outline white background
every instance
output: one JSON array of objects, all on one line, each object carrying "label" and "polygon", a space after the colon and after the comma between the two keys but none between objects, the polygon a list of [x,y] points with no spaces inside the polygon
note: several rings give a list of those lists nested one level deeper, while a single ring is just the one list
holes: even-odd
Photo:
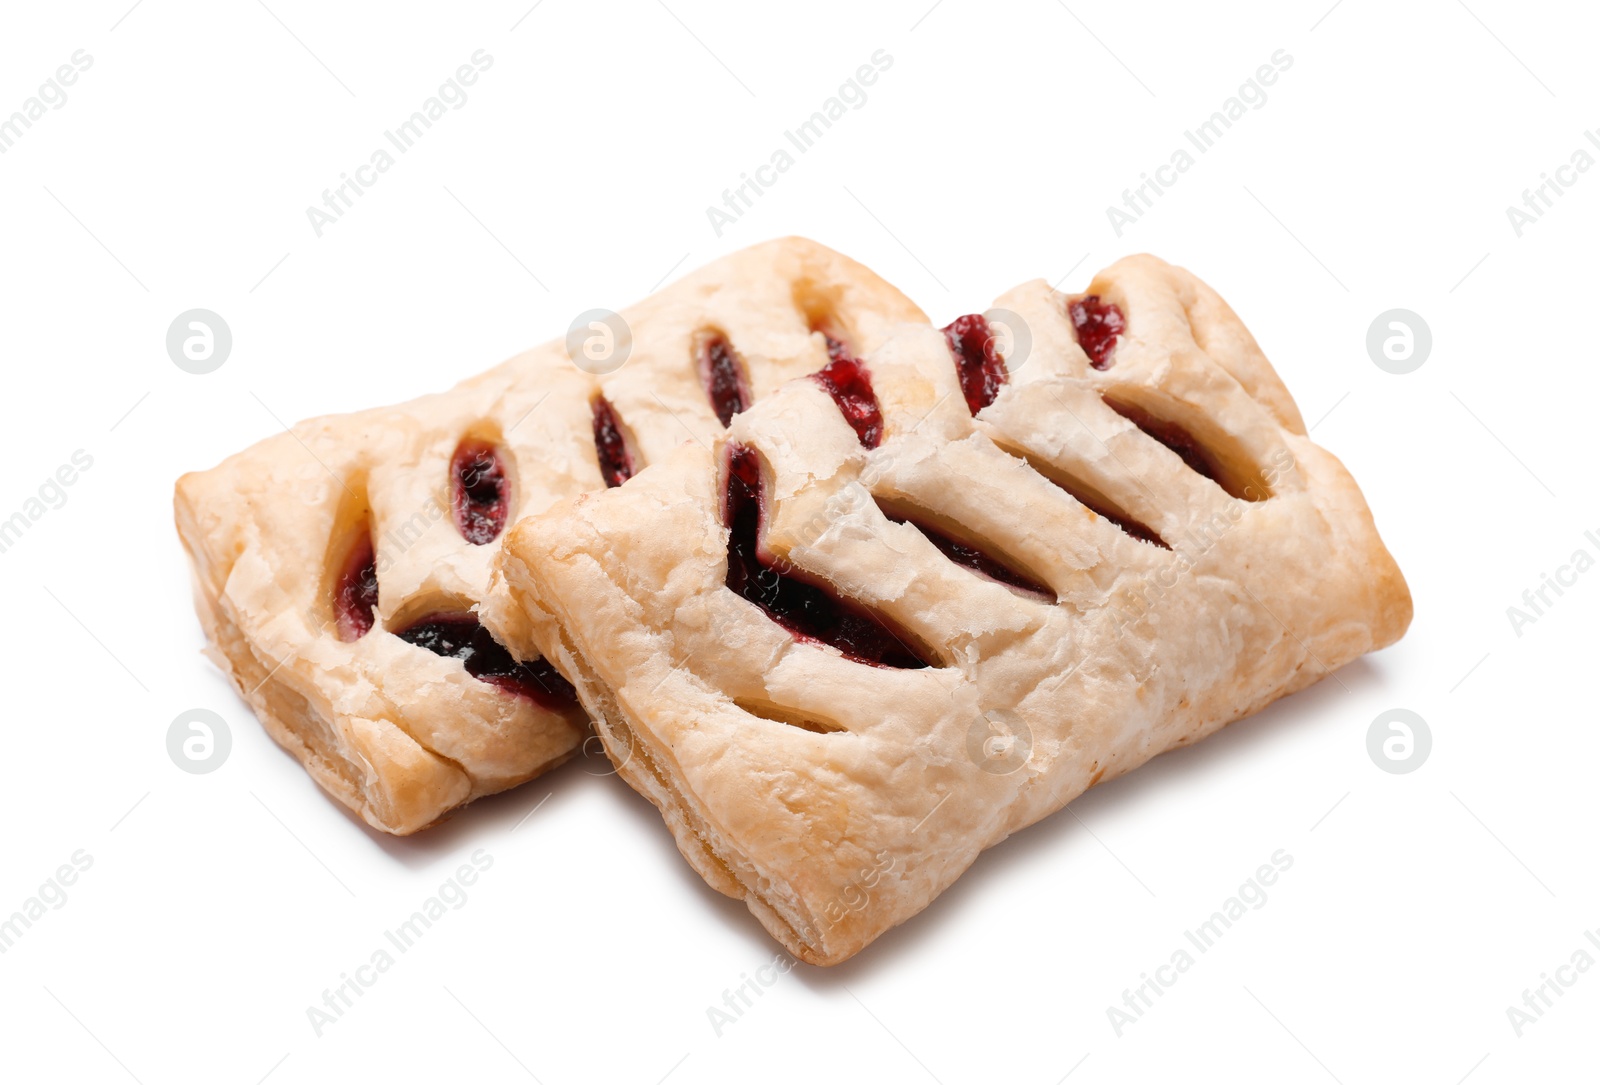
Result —
[{"label": "white background", "polygon": [[[1591,1077],[1600,969],[1586,974],[1518,1038],[1505,1012],[1600,929],[1593,681],[1600,573],[1586,574],[1518,637],[1505,612],[1600,529],[1593,479],[1597,169],[1517,238],[1505,212],[1599,127],[1592,10],[1507,0],[1195,4],[1041,0],[745,5],[707,0],[377,5],[99,0],[73,5],[8,4],[0,21],[0,116],[16,108],[80,48],[94,65],[0,160],[1,519],[81,448],[94,465],[0,562],[7,705],[0,914],[10,914],[80,848],[94,864],[0,960],[0,1074],[11,1080],[186,1082],[405,1081],[944,1081],[1520,1082]],[[564,330],[580,310],[622,307],[723,252],[792,232],[841,248],[900,285],[940,324],[1035,276],[1081,290],[1097,267],[1144,249],[1191,268],[1219,289],[1249,323],[1324,442],[1353,469],[1413,589],[1417,617],[1405,641],[1191,749],[1168,755],[994,850],[919,917],[836,969],[796,968],[718,1037],[705,1012],[778,950],[744,908],[709,891],[680,859],[653,809],[589,759],[471,808],[424,836],[396,841],[368,831],[322,795],[205,662],[169,505],[174,480],[298,419],[435,391]],[[479,847],[494,860],[469,897],[319,1039],[306,1011]],[[495,58],[463,107],[444,118],[319,240],[304,214],[478,48]],[[1120,238],[1105,212],[1280,48],[1294,63],[1255,109]],[[744,217],[717,237],[704,212],[880,48],[894,66]],[[1247,917],[1119,1038],[1106,1013],[1279,848],[1295,863]],[[195,306],[216,310],[233,328],[233,355],[209,376],[182,373],[165,354],[167,324]],[[232,757],[210,776],[179,772],[164,747],[171,719],[194,707],[219,711],[232,727]],[[1432,725],[1433,754],[1410,776],[1380,772],[1365,749],[1368,725],[1389,708],[1416,710]],[[1368,324],[1399,306],[1431,325],[1434,351],[1418,372],[1394,377],[1367,357]]]}]

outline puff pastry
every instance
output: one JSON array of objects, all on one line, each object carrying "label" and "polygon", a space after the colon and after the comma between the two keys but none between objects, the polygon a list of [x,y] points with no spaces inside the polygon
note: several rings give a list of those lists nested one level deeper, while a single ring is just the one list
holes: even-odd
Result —
[{"label": "puff pastry", "polygon": [[869,350],[896,324],[925,319],[910,301],[867,269],[811,241],[789,239],[763,244],[717,261],[622,314],[632,347],[622,367],[603,375],[578,366],[560,340],[519,356],[445,393],[386,408],[304,422],[176,485],[176,526],[192,561],[197,609],[215,659],[270,732],[328,792],[379,830],[414,833],[467,801],[523,782],[571,755],[587,733],[586,719],[559,675],[532,655],[512,661],[475,618],[506,523],[564,497],[618,481],[687,440],[710,445],[737,409],[826,362],[829,341],[843,340]]},{"label": "puff pastry", "polygon": [[622,487],[566,500],[511,530],[489,608],[513,653],[546,655],[574,684],[621,776],[659,807],[684,856],[712,886],[738,899],[795,956],[818,965],[840,962],[926,906],[989,846],[1163,751],[1195,741],[1401,636],[1411,619],[1411,597],[1354,481],[1333,456],[1310,441],[1293,400],[1242,323],[1216,293],[1184,270],[1138,255],[1101,272],[1084,295],[1062,296],[1040,280],[1006,293],[987,316],[900,331],[854,372],[792,382],[741,416],[711,446],[687,443]]}]

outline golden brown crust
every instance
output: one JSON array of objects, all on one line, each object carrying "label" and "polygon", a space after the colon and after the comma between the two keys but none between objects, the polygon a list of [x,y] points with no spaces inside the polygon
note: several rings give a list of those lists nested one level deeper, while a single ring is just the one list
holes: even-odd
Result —
[{"label": "golden brown crust", "polygon": [[[868,360],[887,427],[882,446],[868,453],[816,382],[796,381],[739,418],[714,449],[689,444],[620,489],[565,502],[516,526],[501,554],[502,605],[531,617],[513,631],[513,651],[544,651],[574,682],[622,776],[660,807],[683,852],[713,886],[741,898],[791,953],[816,964],[838,963],[925,906],[987,847],[1159,752],[1193,741],[1403,634],[1411,599],[1354,482],[1335,458],[1309,441],[1292,400],[1232,311],[1192,275],[1149,257],[1129,258],[1100,274],[1091,289],[1124,308],[1128,326],[1108,371],[1093,369],[1075,337],[1064,297],[1038,281],[1008,293],[996,305],[1024,319],[1032,345],[993,404],[970,416],[943,336],[931,329],[905,329]],[[731,440],[756,450],[765,465],[769,500],[763,545],[775,557],[885,615],[931,652],[939,665],[918,671],[869,667],[788,633],[726,587],[728,533],[721,520],[722,447]],[[1058,602],[1026,597],[949,561],[914,527],[885,518],[878,500],[921,509],[1048,584]],[[1233,497],[1128,418],[1128,404],[1192,433],[1243,495]],[[1134,538],[1045,478],[1067,478],[1158,533],[1171,550]],[[794,716],[829,724],[830,734],[781,722]]]},{"label": "golden brown crust", "polygon": [[[326,790],[376,828],[399,834],[417,832],[464,802],[526,781],[572,755],[587,730],[582,711],[546,709],[472,678],[459,661],[433,655],[388,633],[429,612],[472,612],[483,602],[499,543],[477,547],[464,540],[450,518],[449,460],[466,435],[494,441],[512,462],[513,518],[604,484],[595,455],[591,401],[601,394],[611,403],[643,464],[664,458],[683,441],[712,442],[722,431],[697,372],[696,347],[709,331],[721,332],[738,350],[755,397],[827,362],[821,327],[868,350],[899,323],[926,319],[902,294],[855,262],[810,241],[793,238],[758,245],[715,262],[623,313],[632,332],[632,352],[622,368],[599,377],[573,365],[561,340],[523,354],[446,392],[392,407],[306,421],[176,485],[177,529],[193,565],[197,606],[213,656],[272,734]],[[375,629],[352,644],[338,639],[330,598],[334,567],[349,534],[365,521],[372,525],[380,587]],[[480,618],[503,640],[492,614]]]}]

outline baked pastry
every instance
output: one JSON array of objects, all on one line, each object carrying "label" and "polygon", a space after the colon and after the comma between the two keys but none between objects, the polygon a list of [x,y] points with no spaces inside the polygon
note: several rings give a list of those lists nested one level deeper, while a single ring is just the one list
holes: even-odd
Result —
[{"label": "baked pastry", "polygon": [[827,362],[828,342],[846,341],[869,350],[896,324],[926,319],[903,295],[863,267],[813,242],[792,238],[757,246],[715,262],[613,319],[611,351],[570,351],[560,340],[519,356],[449,391],[393,407],[306,421],[176,485],[176,526],[193,563],[197,607],[215,659],[272,734],[326,790],[374,827],[396,834],[414,833],[463,803],[527,780],[571,755],[587,733],[586,719],[560,674],[535,656],[514,661],[475,617],[505,525],[564,496],[615,484],[685,440],[709,445],[750,401]]},{"label": "baked pastry", "polygon": [[622,487],[565,501],[510,532],[490,607],[512,652],[546,655],[572,682],[623,778],[659,806],[684,856],[713,887],[740,899],[791,953],[814,964],[838,963],[923,908],[989,846],[1162,751],[1192,742],[1402,635],[1412,614],[1408,590],[1353,480],[1333,456],[1310,442],[1295,404],[1244,326],[1217,294],[1187,272],[1139,255],[1101,272],[1084,295],[1062,296],[1040,280],[1008,292],[987,315],[899,333],[862,364],[844,357],[741,414],[712,447],[688,443]]}]

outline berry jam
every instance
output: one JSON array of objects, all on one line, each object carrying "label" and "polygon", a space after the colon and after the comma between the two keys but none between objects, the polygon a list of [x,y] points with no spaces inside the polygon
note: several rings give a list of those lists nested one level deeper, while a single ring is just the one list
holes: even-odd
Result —
[{"label": "berry jam", "polygon": [[780,570],[762,558],[759,542],[763,500],[759,459],[751,449],[730,445],[728,455],[728,476],[724,504],[724,521],[730,532],[726,585],[800,640],[828,644],[853,661],[889,668],[914,669],[930,666],[880,619],[816,585]]},{"label": "berry jam", "polygon": [[334,591],[334,604],[337,635],[341,641],[350,642],[356,641],[370,631],[374,623],[374,612],[378,603],[379,589],[375,566],[375,556],[370,530],[364,529],[347,555]]},{"label": "berry jam", "polygon": [[605,398],[599,397],[593,403],[593,427],[598,463],[607,487],[616,487],[627,481],[634,474],[634,465],[612,406]]},{"label": "berry jam", "polygon": [[499,450],[489,442],[468,438],[461,442],[452,458],[451,469],[451,504],[453,520],[463,538],[476,545],[488,544],[501,535],[508,518],[510,503],[510,482]]},{"label": "berry jam", "polygon": [[955,362],[958,378],[970,412],[974,415],[993,402],[1007,379],[1007,371],[995,348],[995,342],[985,318],[977,313],[959,317],[943,329]]},{"label": "berry jam", "polygon": [[1158,419],[1136,406],[1105,397],[1106,405],[1158,442],[1179,456],[1192,470],[1213,481],[1218,481],[1218,471],[1209,453],[1187,430],[1177,424]]},{"label": "berry jam", "polygon": [[1069,305],[1069,313],[1080,345],[1088,356],[1092,367],[1098,370],[1110,369],[1111,355],[1117,344],[1118,338],[1125,329],[1125,320],[1121,311],[1115,304],[1103,302],[1099,295],[1089,294]]},{"label": "berry jam", "polygon": [[435,615],[423,619],[397,634],[402,640],[444,657],[460,659],[470,675],[510,693],[524,697],[545,708],[559,710],[577,703],[574,688],[543,658],[524,663],[516,661],[475,618],[469,615]]},{"label": "berry jam", "polygon": [[828,336],[830,363],[811,377],[828,391],[847,421],[855,431],[862,446],[869,449],[878,447],[882,439],[883,423],[881,411],[864,364],[849,355],[847,347]]},{"label": "berry jam", "polygon": [[1124,532],[1137,540],[1165,549],[1172,549],[1155,531],[1111,506],[1106,501],[1092,496],[1079,487],[1050,476],[1045,476],[1053,483],[1065,491],[1092,512],[1114,524]]},{"label": "berry jam", "polygon": [[718,336],[706,342],[700,362],[701,377],[714,411],[724,428],[730,425],[733,416],[748,409],[751,398],[741,363],[725,337]]},{"label": "berry jam", "polygon": [[1056,602],[1055,593],[1048,587],[996,559],[982,550],[958,541],[921,521],[902,516],[883,508],[886,516],[893,522],[910,524],[925,536],[942,553],[950,560],[1017,591],[1050,602]]},{"label": "berry jam", "polygon": [[1135,520],[1112,511],[1107,508],[1087,502],[1082,502],[1095,513],[1111,522],[1127,534],[1135,539],[1162,549],[1170,550],[1171,548],[1156,532]]}]

